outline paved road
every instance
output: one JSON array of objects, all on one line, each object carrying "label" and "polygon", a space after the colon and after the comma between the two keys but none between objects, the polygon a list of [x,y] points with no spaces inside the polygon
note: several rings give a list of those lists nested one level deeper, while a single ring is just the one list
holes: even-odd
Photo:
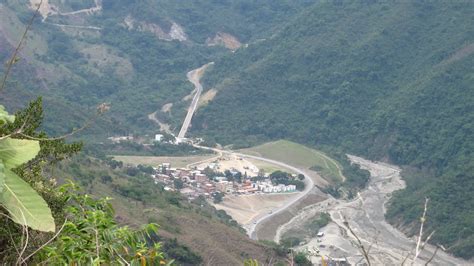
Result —
[{"label": "paved road", "polygon": [[196,145],[193,146],[203,149],[212,150],[220,154],[224,154],[225,153],[234,155],[239,157],[252,159],[262,161],[283,167],[293,171],[299,174],[303,174],[306,178],[304,180],[305,184],[305,188],[302,192],[297,194],[294,198],[292,198],[282,206],[277,208],[273,209],[272,213],[268,213],[263,216],[259,217],[246,227],[248,235],[253,239],[257,239],[255,231],[256,227],[261,223],[284,211],[288,208],[302,199],[314,188],[314,182],[307,171],[292,166],[282,162],[258,156],[251,155],[229,151],[212,148]]},{"label": "paved road", "polygon": [[187,114],[181,128],[177,137],[179,139],[184,139],[192,119],[192,118],[197,108],[199,100],[200,97],[203,89],[202,85],[200,83],[200,79],[204,71],[209,65],[213,64],[213,62],[212,62],[191,71],[187,73],[187,77],[190,82],[194,84],[196,92],[193,98],[191,105],[189,106]]},{"label": "paved road", "polygon": [[[396,264],[402,261],[413,248],[413,241],[387,223],[384,216],[386,202],[393,191],[403,188],[404,184],[400,177],[400,171],[397,167],[380,163],[376,163],[353,156],[349,156],[352,161],[371,172],[371,180],[367,189],[361,191],[357,199],[350,201],[337,200],[329,196],[328,200],[317,205],[326,204],[323,209],[331,214],[332,221],[342,229],[347,218],[353,229],[364,244],[370,246],[376,242],[370,254],[376,264]],[[263,222],[284,211],[304,198],[314,187],[314,182],[306,170],[297,168],[282,162],[262,157],[225,150],[201,146],[193,144],[197,148],[211,150],[220,154],[231,154],[235,156],[262,161],[283,167],[305,176],[305,189],[280,207],[276,208],[271,212],[257,218],[245,227],[251,239],[256,239],[256,227]],[[195,85],[197,91],[194,97],[180,132],[177,138],[184,138],[198,103],[202,88],[199,80],[204,70],[209,64],[208,64],[187,73],[189,81]],[[431,264],[440,265],[462,265],[466,262],[439,251]],[[434,252],[434,246],[427,245],[417,261],[408,261],[416,264],[427,261]],[[345,236],[341,243],[333,243],[337,246],[343,246],[344,242],[353,242]]]}]

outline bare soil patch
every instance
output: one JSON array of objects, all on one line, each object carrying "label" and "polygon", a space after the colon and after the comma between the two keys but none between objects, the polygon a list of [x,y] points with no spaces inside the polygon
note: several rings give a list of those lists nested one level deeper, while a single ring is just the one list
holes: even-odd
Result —
[{"label": "bare soil patch", "polygon": [[218,91],[215,89],[211,89],[207,91],[202,95],[201,96],[198,104],[198,108],[205,106],[214,99],[217,94]]},{"label": "bare soil patch", "polygon": [[244,225],[251,223],[254,218],[260,215],[270,212],[274,208],[282,206],[284,202],[295,195],[295,193],[283,193],[279,194],[263,194],[243,195],[237,196],[233,195],[227,196],[224,198],[223,202],[219,204],[215,204],[215,208],[224,210],[236,220],[239,224]]}]

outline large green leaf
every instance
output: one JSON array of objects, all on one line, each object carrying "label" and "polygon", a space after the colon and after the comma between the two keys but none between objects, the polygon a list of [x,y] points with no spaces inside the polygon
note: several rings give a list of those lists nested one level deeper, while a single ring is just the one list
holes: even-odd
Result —
[{"label": "large green leaf", "polygon": [[48,232],[55,232],[55,226],[54,219],[52,216],[51,211],[47,204],[41,196],[27,183],[25,181],[10,170],[5,169],[5,182],[3,191],[0,198],[1,203],[9,212],[12,219],[17,223],[28,226],[36,230]]},{"label": "large green leaf", "polygon": [[5,122],[14,122],[14,118],[16,118],[12,115],[9,115],[4,108],[4,106],[0,105],[0,125],[4,123]]},{"label": "large green leaf", "polygon": [[0,141],[0,160],[2,160],[4,165],[6,169],[12,169],[22,164],[27,162],[32,159],[37,155],[40,150],[40,146],[38,141],[28,140],[23,140],[17,139],[7,138]]}]

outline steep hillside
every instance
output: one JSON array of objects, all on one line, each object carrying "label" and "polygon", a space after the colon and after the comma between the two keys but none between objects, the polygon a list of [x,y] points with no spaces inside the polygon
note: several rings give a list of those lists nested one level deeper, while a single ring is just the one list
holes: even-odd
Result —
[{"label": "steep hillside", "polygon": [[160,225],[159,234],[164,244],[164,251],[181,265],[195,265],[200,263],[216,265],[242,265],[244,260],[251,258],[256,259],[261,262],[276,261],[285,259],[280,255],[276,254],[272,248],[249,239],[235,221],[223,211],[218,211],[204,199],[191,202],[176,192],[166,192],[161,184],[155,184],[145,168],[123,167],[110,159],[100,160],[82,155],[70,162],[56,166],[51,176],[62,179],[72,177],[89,193],[93,195],[107,196],[112,198],[112,204],[116,212],[116,218],[120,223],[136,227],[152,222]]},{"label": "steep hillside", "polygon": [[195,135],[205,135],[223,144],[236,143],[243,145],[269,139],[287,138],[312,145],[342,147],[345,151],[413,167],[415,170],[404,172],[409,187],[395,196],[387,214],[390,220],[412,234],[426,196],[431,198],[428,222],[428,230],[436,230],[433,241],[444,245],[457,255],[470,258],[474,247],[474,221],[472,189],[474,185],[473,137],[474,119],[474,77],[470,71],[474,61],[473,45],[474,28],[473,23],[474,5],[469,2],[444,2],[364,3],[339,1],[318,3],[290,21],[274,36],[217,61],[204,80],[206,88],[215,88],[219,91],[213,102],[197,114],[194,130]]},{"label": "steep hillside", "polygon": [[[269,36],[280,23],[303,9],[309,1],[281,1],[277,3],[273,1],[228,3],[221,1],[113,1],[45,0],[22,49],[20,61],[15,68],[9,87],[14,86],[13,80],[19,83],[22,95],[11,89],[6,93],[8,109],[18,108],[17,101],[25,101],[26,95],[44,95],[46,103],[57,106],[54,112],[48,110],[45,117],[61,114],[59,120],[73,121],[71,127],[78,127],[94,107],[103,102],[110,102],[112,107],[109,117],[102,127],[96,126],[88,132],[89,140],[99,136],[156,131],[156,124],[147,116],[157,111],[156,115],[162,122],[170,124],[172,131],[184,117],[187,103],[182,99],[192,91],[193,87],[186,79],[187,72],[231,52],[244,43]],[[26,1],[3,1],[0,5],[0,57],[3,63],[12,52],[33,12],[37,0]],[[64,132],[64,124],[51,118],[46,129],[52,133]],[[161,107],[169,103],[174,103],[173,108],[167,112],[160,112]]]}]

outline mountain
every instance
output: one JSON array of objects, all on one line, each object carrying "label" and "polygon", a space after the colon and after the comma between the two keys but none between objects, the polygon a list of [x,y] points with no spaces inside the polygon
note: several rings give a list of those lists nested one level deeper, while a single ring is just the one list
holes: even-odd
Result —
[{"label": "mountain", "polygon": [[[45,118],[41,127],[52,135],[60,135],[74,130],[92,121],[91,127],[73,136],[92,144],[105,141],[105,137],[127,134],[150,134],[159,131],[150,114],[155,114],[153,118],[170,124],[172,129],[183,120],[188,102],[183,98],[191,93],[193,86],[186,79],[187,72],[270,34],[288,17],[304,9],[310,1],[295,2],[291,1],[241,1],[237,3],[232,1],[167,1],[65,0],[43,0],[38,13],[24,41],[5,88],[0,95],[0,101],[11,112],[25,107],[28,101],[43,96]],[[177,193],[166,192],[146,174],[129,175],[126,168],[114,170],[92,154],[54,167],[48,175],[63,179],[72,177],[89,193],[98,197],[111,196],[118,222],[137,228],[146,223],[157,222],[161,226],[159,232],[165,254],[181,265],[195,265],[202,262],[207,263],[239,265],[248,258],[264,262],[285,260],[286,252],[250,239],[224,211],[217,211],[204,200],[200,202],[189,202]],[[0,1],[0,60],[7,63],[40,1]],[[96,107],[104,102],[111,103],[110,113],[96,119]],[[173,103],[171,111],[160,111],[166,103]],[[1,63],[0,71],[5,72],[7,64]]]},{"label": "mountain", "polygon": [[416,1],[399,3],[370,1],[356,2],[328,2],[322,1],[307,9],[287,23],[272,37],[217,60],[204,79],[205,88],[218,90],[217,97],[198,113],[192,131],[197,136],[206,136],[224,144],[250,145],[263,140],[286,138],[302,143],[318,146],[340,147],[347,152],[406,166],[404,173],[409,188],[396,193],[389,207],[386,218],[410,234],[414,234],[417,220],[422,211],[425,196],[431,199],[428,211],[428,229],[436,231],[432,240],[443,245],[459,256],[471,258],[474,245],[474,198],[471,192],[474,186],[474,133],[474,77],[471,70],[474,62],[473,17],[474,5],[469,2],[428,2]]},{"label": "mountain", "polygon": [[[44,97],[46,117],[43,127],[47,132],[58,135],[79,127],[94,116],[96,106],[104,102],[112,104],[109,114],[96,121],[92,127],[77,137],[92,143],[102,142],[107,136],[129,134],[143,135],[156,133],[158,129],[154,119],[176,131],[185,114],[193,86],[186,79],[186,72],[213,61],[203,80],[207,103],[199,109],[192,123],[191,135],[237,147],[248,146],[269,140],[286,139],[327,150],[336,150],[402,165],[407,188],[395,193],[385,215],[390,222],[410,235],[415,234],[425,197],[429,197],[427,231],[436,230],[431,241],[442,245],[459,257],[472,258],[474,247],[474,175],[474,133],[474,94],[472,69],[474,49],[473,3],[465,1],[453,2],[408,1],[400,2],[354,1],[259,1],[201,0],[197,1],[51,0],[45,1],[29,33],[5,90],[0,95],[0,100],[12,112],[40,94]],[[7,61],[33,13],[35,0],[7,1],[0,2],[0,60]]]},{"label": "mountain", "polygon": [[[37,95],[44,96],[45,103],[53,108],[47,108],[45,128],[49,133],[62,133],[80,125],[92,115],[96,106],[104,101],[112,104],[109,116],[93,127],[87,134],[89,140],[102,136],[132,133],[156,132],[156,124],[147,117],[156,111],[159,119],[175,128],[184,117],[187,101],[180,101],[194,89],[186,79],[186,72],[218,58],[247,43],[271,34],[286,18],[302,10],[311,1],[259,1],[180,1],[117,1],[113,0],[95,1],[59,1],[44,1],[37,18],[34,22],[19,56],[20,61],[16,64],[7,90],[2,96],[10,109],[16,109]],[[36,0],[26,1],[1,1],[0,6],[0,58],[4,63],[12,53],[35,8]],[[163,112],[159,110],[167,103],[174,103],[173,109]]]}]

